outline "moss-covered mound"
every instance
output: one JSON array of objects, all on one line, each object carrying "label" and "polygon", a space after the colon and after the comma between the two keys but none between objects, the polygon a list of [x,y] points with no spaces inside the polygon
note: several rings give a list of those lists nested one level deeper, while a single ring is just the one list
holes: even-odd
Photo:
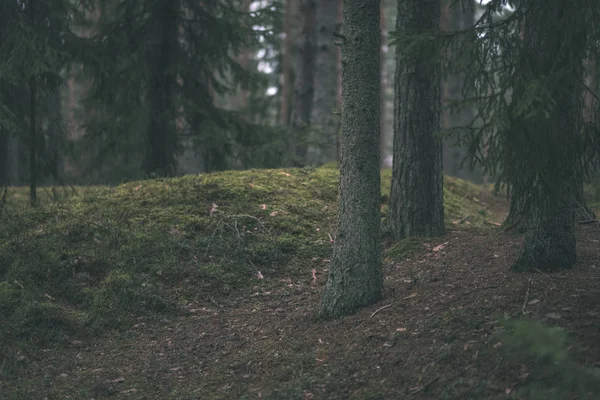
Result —
[{"label": "moss-covered mound", "polygon": [[[93,329],[117,327],[137,316],[175,311],[191,301],[226,296],[233,298],[255,286],[282,279],[311,280],[311,268],[327,264],[335,228],[335,212],[339,175],[336,169],[315,169],[261,170],[237,171],[134,182],[114,187],[78,187],[75,194],[68,190],[41,191],[42,203],[35,210],[26,205],[26,188],[11,189],[0,220],[0,342],[25,339],[43,343],[69,340]],[[469,222],[481,221],[489,213],[480,199],[481,187],[448,177],[445,192],[448,223],[473,215]],[[390,171],[384,171],[382,178],[383,203],[389,191]]]}]

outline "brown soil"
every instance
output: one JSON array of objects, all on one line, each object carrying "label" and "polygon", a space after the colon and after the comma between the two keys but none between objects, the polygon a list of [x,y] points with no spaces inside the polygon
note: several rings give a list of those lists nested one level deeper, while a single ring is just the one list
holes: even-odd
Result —
[{"label": "brown soil", "polygon": [[379,303],[343,320],[327,322],[314,319],[326,278],[326,263],[316,270],[316,284],[309,275],[302,282],[280,281],[268,287],[258,282],[254,295],[241,298],[233,296],[187,304],[185,312],[168,320],[141,320],[127,332],[46,350],[35,360],[26,359],[28,375],[23,377],[29,392],[22,398],[75,399],[104,398],[127,399],[235,399],[239,398],[304,399],[496,399],[509,398],[523,382],[523,370],[514,366],[501,352],[502,345],[494,335],[499,326],[498,317],[527,315],[567,329],[585,351],[580,360],[591,366],[600,360],[600,344],[598,330],[600,322],[600,227],[596,224],[578,225],[578,264],[571,270],[551,275],[542,273],[522,274],[510,272],[510,266],[517,259],[523,238],[502,233],[497,229],[458,229],[450,231],[445,237],[427,242],[409,259],[385,262],[385,296]]}]

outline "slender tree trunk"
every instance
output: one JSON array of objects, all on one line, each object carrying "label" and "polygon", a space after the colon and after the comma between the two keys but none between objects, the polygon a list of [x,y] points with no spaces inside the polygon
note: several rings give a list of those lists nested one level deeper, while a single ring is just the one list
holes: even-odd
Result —
[{"label": "slender tree trunk", "polygon": [[[463,166],[463,162],[468,150],[463,146],[456,146],[456,137],[448,137],[443,140],[443,169],[445,174],[465,179],[474,180],[480,179],[483,174],[476,171],[471,171]],[[473,25],[475,16],[475,9],[460,2],[454,3],[447,1],[443,1],[440,23],[443,31],[451,33],[468,29]],[[441,124],[444,129],[464,127],[469,126],[476,114],[474,108],[463,104],[457,109],[450,110],[446,108],[442,111]],[[442,103],[445,107],[454,102],[464,100],[462,90],[465,80],[464,74],[458,73],[451,73],[446,76],[442,83]],[[457,44],[449,49],[448,57],[459,57],[451,49],[460,47],[460,38],[456,38]]]},{"label": "slender tree trunk", "polygon": [[[393,171],[390,201],[390,226],[393,237],[397,239],[412,236],[427,236],[444,234],[443,186],[441,142],[434,134],[439,130],[440,90],[440,63],[432,59],[435,49],[419,49],[412,47],[398,47],[396,51],[395,104]],[[438,0],[399,0],[396,29],[401,34],[412,34],[426,30],[436,32],[439,28],[440,5]]]},{"label": "slender tree trunk", "polygon": [[379,24],[379,0],[344,0],[342,53],[343,57],[342,97],[343,101],[341,113],[342,122],[340,190],[338,204],[338,225],[329,275],[319,315],[324,318],[336,318],[351,314],[361,307],[374,303],[380,299],[382,286],[380,224],[379,116],[380,85],[379,50],[380,41]]},{"label": "slender tree trunk", "polygon": [[307,162],[308,140],[308,135],[311,123],[311,116],[313,107],[314,89],[314,81],[317,49],[316,36],[316,0],[298,0],[299,17],[301,20],[301,28],[297,43],[298,53],[296,61],[296,75],[294,85],[294,96],[293,109],[291,119],[291,125],[293,137],[292,150],[296,157],[296,164],[302,166]]},{"label": "slender tree trunk", "polygon": [[46,102],[46,114],[47,126],[45,131],[47,139],[44,148],[43,168],[45,169],[48,176],[58,182],[61,179],[63,163],[61,149],[61,145],[65,132],[62,113],[60,90],[60,86],[52,87],[49,97]]},{"label": "slender tree trunk", "polygon": [[388,136],[385,128],[386,114],[386,105],[385,98],[386,100],[387,74],[386,61],[387,35],[385,24],[385,17],[383,4],[384,0],[380,0],[380,29],[381,35],[380,58],[380,168],[384,168],[385,160],[388,155],[387,142],[388,144]]},{"label": "slender tree trunk", "polygon": [[282,67],[281,98],[280,121],[281,125],[285,126],[289,126],[290,106],[289,108],[290,98],[290,89],[292,85],[291,73],[292,29],[292,4],[294,0],[285,0],[285,5],[283,29],[284,35],[282,53]]},{"label": "slender tree trunk", "polygon": [[[37,163],[38,153],[37,148],[38,144],[37,135],[37,113],[36,108],[37,84],[35,76],[31,76],[29,80],[29,143],[29,156],[30,166],[29,170],[30,176],[30,202],[31,206],[36,206],[37,202],[37,188],[38,168]],[[30,0],[29,5],[29,13],[30,23],[35,26],[35,0]]]},{"label": "slender tree trunk", "polygon": [[[541,112],[539,117],[522,119],[517,116],[514,122],[518,124],[521,141],[512,137],[516,146],[525,147],[517,153],[516,166],[520,170],[529,167],[529,171],[522,171],[529,179],[522,181],[531,185],[527,192],[531,200],[529,206],[529,230],[523,251],[514,268],[519,269],[538,269],[546,271],[572,267],[576,260],[576,242],[574,234],[574,223],[578,185],[583,183],[579,164],[582,157],[579,131],[582,121],[582,100],[579,82],[581,73],[575,66],[584,58],[586,32],[575,30],[572,35],[563,35],[564,31],[574,19],[576,5],[565,6],[556,1],[530,6],[525,23],[525,44],[520,66],[524,78],[551,80],[548,87],[557,105],[546,117]],[[521,79],[514,93],[516,100],[525,95],[528,82]],[[538,154],[530,162],[532,150]],[[563,71],[559,76],[557,71]]]},{"label": "slender tree trunk", "polygon": [[9,138],[8,133],[4,130],[0,128],[0,188],[5,186],[9,184],[10,180],[9,175],[10,174],[9,167]]},{"label": "slender tree trunk", "polygon": [[[245,115],[247,115],[248,99],[249,95],[249,91],[239,87],[233,99],[233,109],[240,111]],[[249,65],[252,54],[252,50],[246,49],[238,54],[236,58],[238,63],[242,68],[247,69]],[[251,0],[243,0],[240,8],[244,13],[248,13],[250,8]]]},{"label": "slender tree trunk", "polygon": [[309,164],[322,164],[336,159],[338,117],[334,114],[337,104],[337,52],[332,33],[338,31],[338,12],[340,0],[319,0],[317,11],[317,35],[318,46],[314,82],[314,105],[312,113],[312,125],[314,129],[314,139],[319,145],[309,147]]},{"label": "slender tree trunk", "polygon": [[21,164],[22,146],[21,142],[17,137],[13,136],[9,136],[8,141],[8,176],[8,180],[11,185],[18,185],[22,183],[21,174],[22,169]]},{"label": "slender tree trunk", "polygon": [[148,101],[150,105],[150,120],[147,132],[147,148],[143,165],[143,172],[148,175],[171,176],[176,174],[177,165],[176,154],[178,147],[175,125],[175,113],[173,93],[177,75],[174,70],[176,65],[176,56],[178,49],[178,33],[180,5],[180,0],[172,0],[168,2],[159,2],[154,11],[153,17],[159,21],[157,25],[156,40],[157,56],[148,92]]}]

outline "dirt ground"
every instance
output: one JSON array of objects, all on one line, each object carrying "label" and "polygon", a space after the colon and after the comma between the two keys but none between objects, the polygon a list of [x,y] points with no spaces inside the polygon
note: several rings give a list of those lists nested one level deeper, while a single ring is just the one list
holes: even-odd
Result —
[{"label": "dirt ground", "polygon": [[257,285],[252,295],[190,302],[181,314],[162,320],[141,319],[127,331],[91,340],[73,341],[67,345],[46,349],[36,357],[22,359],[24,374],[19,382],[10,382],[5,387],[27,399],[239,399],[493,399],[514,398],[513,393],[527,379],[526,364],[517,369],[501,352],[502,344],[494,335],[499,326],[498,317],[526,315],[567,329],[583,350],[580,360],[592,366],[600,361],[599,331],[600,321],[600,225],[584,224],[577,226],[578,262],[574,269],[556,274],[509,272],[519,253],[523,238],[502,233],[496,228],[464,228],[458,225],[444,237],[426,242],[409,259],[385,261],[385,296],[380,302],[348,318],[331,322],[317,321],[315,316],[326,278],[327,260],[315,260],[314,275],[300,282],[282,280],[269,287]]}]

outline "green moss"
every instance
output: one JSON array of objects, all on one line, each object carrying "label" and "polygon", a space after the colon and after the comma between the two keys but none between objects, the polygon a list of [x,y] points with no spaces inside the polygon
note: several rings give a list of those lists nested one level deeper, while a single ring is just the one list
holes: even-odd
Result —
[{"label": "green moss", "polygon": [[600,178],[595,178],[590,184],[586,185],[585,190],[585,195],[588,206],[597,214],[600,214]]},{"label": "green moss", "polygon": [[384,258],[387,258],[395,260],[401,260],[411,256],[415,252],[422,248],[422,239],[416,238],[406,238],[395,243],[389,248],[385,250],[384,254]]},{"label": "green moss", "polygon": [[[26,188],[12,188],[1,220],[0,243],[0,294],[2,317],[8,316],[10,326],[4,330],[6,337],[28,339],[48,328],[52,338],[62,331],[67,335],[82,331],[86,325],[113,327],[132,320],[136,315],[170,312],[189,299],[201,300],[250,290],[260,270],[265,285],[283,278],[297,280],[310,279],[313,258],[329,258],[331,253],[330,235],[334,237],[339,176],[336,168],[288,169],[235,171],[132,182],[117,186],[78,187],[75,194],[69,190],[40,190],[40,206],[29,208]],[[450,215],[462,214],[480,206],[471,199],[481,188],[449,177],[446,181],[446,209]],[[408,241],[399,242],[386,252],[387,257],[400,258],[415,250],[418,242]],[[389,195],[391,169],[382,171],[382,195]],[[47,312],[48,319],[42,318],[42,311]]]}]

